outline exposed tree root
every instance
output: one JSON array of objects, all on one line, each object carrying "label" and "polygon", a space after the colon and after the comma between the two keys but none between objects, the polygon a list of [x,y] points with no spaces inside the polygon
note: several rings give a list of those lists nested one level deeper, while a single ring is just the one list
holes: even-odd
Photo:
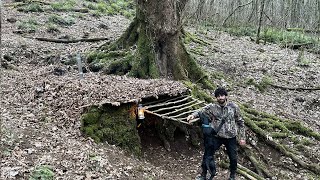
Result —
[{"label": "exposed tree root", "polygon": [[[263,113],[260,113],[252,109],[243,106],[242,108],[244,111],[244,117],[246,125],[260,137],[269,145],[280,152],[284,155],[291,158],[295,162],[301,166],[302,168],[307,169],[317,174],[320,174],[320,165],[310,162],[305,162],[301,157],[303,153],[296,151],[296,145],[295,148],[289,148],[284,144],[280,144],[278,138],[284,138],[286,134],[288,138],[291,137],[291,139],[298,135],[302,136],[306,136],[313,137],[317,140],[319,140],[319,134],[301,125],[301,123],[283,119],[278,118],[274,116]],[[259,165],[262,165],[256,161],[251,157],[250,159],[253,163],[257,167],[261,170],[266,169],[265,167]],[[280,131],[279,134],[284,133],[280,136],[271,136],[273,131]],[[250,158],[251,153],[245,150]],[[272,175],[268,172],[264,172],[268,176]],[[295,145],[294,141],[292,145]]]},{"label": "exposed tree root", "polygon": [[[260,176],[254,172],[247,168],[239,164],[238,163],[237,173],[238,173],[247,178],[247,179],[254,180],[261,180],[265,179],[264,177]],[[226,170],[229,166],[229,164],[225,162],[220,162],[221,167],[226,168]]]},{"label": "exposed tree root", "polygon": [[246,146],[242,148],[245,152],[246,156],[248,156],[248,157],[254,166],[257,172],[260,176],[263,176],[263,174],[267,176],[268,178],[272,178],[272,176],[271,172],[268,171],[265,165],[262,164],[264,163],[260,161],[260,163],[257,159],[251,149],[250,149]]}]

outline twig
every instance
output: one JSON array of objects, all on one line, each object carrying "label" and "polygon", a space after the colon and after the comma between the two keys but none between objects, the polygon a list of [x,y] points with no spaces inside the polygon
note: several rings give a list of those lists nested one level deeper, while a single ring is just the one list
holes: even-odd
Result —
[{"label": "twig", "polygon": [[28,0],[30,1],[22,2],[10,3],[4,4],[4,7],[11,7],[9,6],[17,7],[27,5],[31,3],[37,3],[46,5],[50,5],[51,3],[46,2],[37,0]]}]

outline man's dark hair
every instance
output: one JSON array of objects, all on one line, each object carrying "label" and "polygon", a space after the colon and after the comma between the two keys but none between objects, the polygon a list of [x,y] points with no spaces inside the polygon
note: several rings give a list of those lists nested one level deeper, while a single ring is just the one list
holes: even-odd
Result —
[{"label": "man's dark hair", "polygon": [[222,87],[219,87],[215,90],[214,95],[216,97],[223,95],[228,96],[228,94],[226,90]]}]

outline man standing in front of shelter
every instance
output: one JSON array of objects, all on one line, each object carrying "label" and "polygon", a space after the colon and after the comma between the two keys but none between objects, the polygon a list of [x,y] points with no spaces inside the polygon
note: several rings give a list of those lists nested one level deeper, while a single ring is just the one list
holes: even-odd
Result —
[{"label": "man standing in front of shelter", "polygon": [[[240,110],[238,106],[234,103],[227,101],[228,92],[223,88],[220,87],[215,90],[214,95],[218,103],[208,105],[196,112],[195,112],[187,117],[187,121],[189,121],[200,116],[202,113],[210,118],[211,122],[209,126],[205,125],[202,125],[203,128],[212,128],[212,138],[210,138],[210,142],[204,142],[208,145],[205,144],[205,150],[201,167],[202,167],[202,171],[201,175],[202,179],[206,179],[207,171],[211,169],[207,165],[209,164],[213,167],[211,171],[211,179],[215,175],[216,171],[214,156],[215,153],[220,147],[223,143],[225,145],[230,162],[230,176],[229,180],[234,180],[236,175],[237,163],[237,141],[236,137],[239,133],[239,143],[239,145],[246,145],[245,136],[244,122],[240,114]],[[239,132],[238,134],[236,124],[239,128]]]}]

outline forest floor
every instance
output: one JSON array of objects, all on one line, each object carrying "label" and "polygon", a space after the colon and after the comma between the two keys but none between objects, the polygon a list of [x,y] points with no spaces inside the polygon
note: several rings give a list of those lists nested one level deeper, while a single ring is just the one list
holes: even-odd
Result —
[{"label": "forest floor", "polygon": [[[165,150],[152,130],[145,130],[148,136],[142,138],[143,150],[144,155],[140,158],[133,157],[117,147],[106,143],[96,144],[90,138],[86,138],[81,135],[79,118],[81,114],[80,107],[75,107],[75,103],[69,101],[61,102],[61,109],[57,109],[58,105],[51,106],[50,102],[56,97],[51,95],[49,100],[41,97],[43,82],[66,83],[79,83],[76,65],[65,65],[78,53],[84,54],[89,51],[98,47],[105,42],[54,43],[39,41],[33,37],[62,38],[105,37],[111,40],[117,39],[131,21],[121,16],[107,16],[95,17],[89,14],[72,12],[46,12],[26,13],[18,11],[9,4],[13,1],[3,1],[4,8],[1,9],[1,49],[3,57],[0,68],[1,118],[1,170],[0,179],[27,179],[39,169],[46,170],[46,165],[53,171],[55,179],[186,179],[194,179],[200,172],[199,166],[201,161],[202,147],[196,148],[189,146],[182,136],[178,136],[172,145],[171,152]],[[269,87],[262,92],[252,85],[245,85],[249,78],[261,83],[265,76],[271,78],[274,83],[282,87],[312,88],[320,85],[320,56],[306,52],[302,55],[308,62],[302,65],[298,62],[299,51],[281,48],[274,44],[256,44],[247,37],[235,37],[222,32],[200,28],[188,27],[187,30],[210,43],[210,46],[202,46],[195,43],[189,43],[189,49],[201,49],[203,55],[195,55],[200,63],[211,75],[221,74],[215,83],[229,87],[231,90],[229,98],[233,101],[249,105],[255,109],[282,117],[301,121],[304,125],[320,133],[320,91],[301,91]],[[75,23],[70,26],[60,26],[56,32],[47,32],[47,20],[52,14],[57,14],[67,19],[72,16]],[[27,32],[18,26],[30,20],[35,20],[38,24],[35,32]],[[309,178],[284,168],[280,173],[286,174],[293,179],[307,179]],[[217,179],[228,179],[228,170],[219,168]],[[62,76],[54,75],[56,67],[67,73]],[[98,76],[92,75],[92,79],[97,82],[102,81]],[[100,75],[112,81],[114,76]],[[70,93],[65,96],[73,96],[78,93]],[[78,90],[70,87],[70,92]],[[314,147],[319,152],[319,144]]]}]

